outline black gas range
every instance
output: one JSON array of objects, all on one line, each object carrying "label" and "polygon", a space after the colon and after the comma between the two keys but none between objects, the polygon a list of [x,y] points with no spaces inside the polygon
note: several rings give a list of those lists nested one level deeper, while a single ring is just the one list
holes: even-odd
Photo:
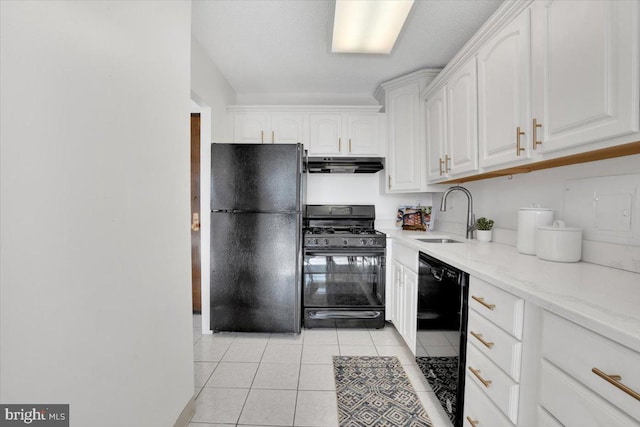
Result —
[{"label": "black gas range", "polygon": [[306,205],[304,215],[304,243],[303,298],[305,327],[371,327],[380,328],[384,326],[385,282],[385,257],[386,235],[374,229],[375,215],[375,205]]}]

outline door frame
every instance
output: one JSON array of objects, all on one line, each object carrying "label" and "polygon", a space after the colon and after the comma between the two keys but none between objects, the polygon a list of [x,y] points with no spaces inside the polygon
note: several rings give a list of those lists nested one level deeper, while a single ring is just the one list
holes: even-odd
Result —
[{"label": "door frame", "polygon": [[211,153],[210,149],[212,130],[212,109],[192,93],[191,109],[190,113],[200,113],[200,200],[200,227],[201,247],[200,254],[201,258],[200,262],[201,268],[201,330],[203,334],[211,334],[210,323],[210,270],[210,217],[209,213],[210,199],[210,171]]}]

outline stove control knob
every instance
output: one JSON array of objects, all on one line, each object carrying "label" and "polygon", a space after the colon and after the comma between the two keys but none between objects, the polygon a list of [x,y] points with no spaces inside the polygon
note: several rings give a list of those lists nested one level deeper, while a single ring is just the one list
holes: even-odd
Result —
[{"label": "stove control knob", "polygon": [[370,239],[369,243],[372,245],[376,244],[375,243],[374,239]]},{"label": "stove control knob", "polygon": [[360,241],[361,245],[367,245],[367,240],[365,239],[361,239]]},{"label": "stove control knob", "polygon": [[313,239],[313,244],[316,245],[318,244],[318,239]]},{"label": "stove control knob", "polygon": [[329,243],[329,239],[326,239],[325,237],[324,241],[324,245],[327,245],[328,247]]},{"label": "stove control knob", "polygon": [[346,246],[348,245],[348,240],[346,239],[343,240],[343,245]]}]

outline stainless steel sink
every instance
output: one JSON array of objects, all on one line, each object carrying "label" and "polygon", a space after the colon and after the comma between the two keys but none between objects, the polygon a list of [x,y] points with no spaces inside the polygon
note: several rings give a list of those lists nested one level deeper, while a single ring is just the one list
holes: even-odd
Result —
[{"label": "stainless steel sink", "polygon": [[422,238],[418,239],[415,239],[418,241],[428,243],[462,243],[462,242],[451,239],[445,238]]}]

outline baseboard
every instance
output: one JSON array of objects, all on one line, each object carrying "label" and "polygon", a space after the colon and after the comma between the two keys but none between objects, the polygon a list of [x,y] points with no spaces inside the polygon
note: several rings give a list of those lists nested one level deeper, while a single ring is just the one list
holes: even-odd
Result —
[{"label": "baseboard", "polygon": [[178,418],[174,424],[174,427],[187,427],[191,419],[195,413],[195,400],[193,396],[187,403]]}]

